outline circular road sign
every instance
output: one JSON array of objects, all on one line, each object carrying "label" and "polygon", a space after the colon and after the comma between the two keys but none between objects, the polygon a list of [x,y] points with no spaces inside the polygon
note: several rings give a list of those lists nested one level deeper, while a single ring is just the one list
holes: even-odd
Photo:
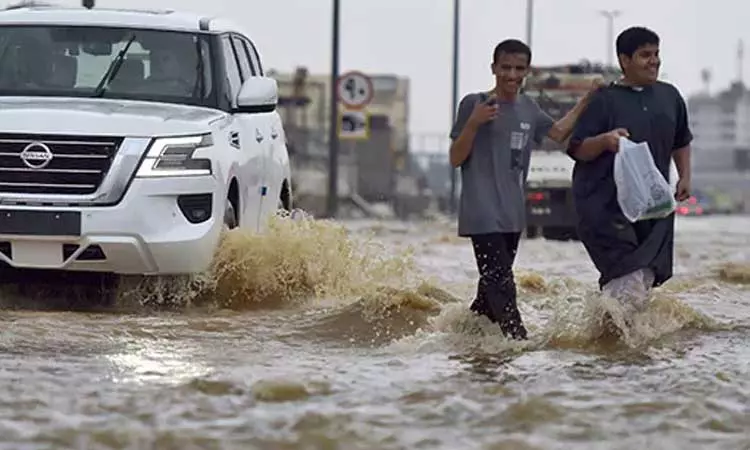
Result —
[{"label": "circular road sign", "polygon": [[372,81],[366,74],[356,71],[352,71],[344,74],[339,77],[336,88],[339,100],[347,107],[351,109],[360,109],[367,105],[373,98],[374,92]]}]

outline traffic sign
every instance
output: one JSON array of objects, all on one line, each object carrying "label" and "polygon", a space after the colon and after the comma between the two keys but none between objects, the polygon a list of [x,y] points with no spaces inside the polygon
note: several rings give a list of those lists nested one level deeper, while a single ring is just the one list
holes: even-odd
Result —
[{"label": "traffic sign", "polygon": [[369,138],[370,132],[370,119],[369,115],[366,111],[352,110],[344,110],[340,115],[338,130],[339,136],[342,139],[357,140],[365,140]]},{"label": "traffic sign", "polygon": [[356,71],[350,71],[340,76],[337,82],[337,95],[340,102],[344,104],[347,108],[356,110],[361,109],[367,105],[373,98],[374,92],[372,80],[366,74]]}]

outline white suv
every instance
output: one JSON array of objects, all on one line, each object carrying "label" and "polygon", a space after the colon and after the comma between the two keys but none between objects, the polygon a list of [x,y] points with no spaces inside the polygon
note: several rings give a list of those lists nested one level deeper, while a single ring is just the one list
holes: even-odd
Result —
[{"label": "white suv", "polygon": [[277,110],[277,81],[264,76],[260,58],[254,43],[230,22],[166,11],[141,11],[30,6],[0,11],[0,266],[28,269],[50,269],[118,274],[171,275],[199,273],[209,267],[224,226],[261,231],[267,218],[282,208],[291,208],[290,168],[283,127]]}]

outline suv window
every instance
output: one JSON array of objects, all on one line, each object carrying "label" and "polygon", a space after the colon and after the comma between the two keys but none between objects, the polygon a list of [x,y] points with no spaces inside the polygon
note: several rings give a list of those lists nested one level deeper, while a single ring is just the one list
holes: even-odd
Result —
[{"label": "suv window", "polygon": [[233,36],[232,39],[232,44],[239,63],[240,70],[243,81],[255,75],[255,72],[251,66],[249,57],[240,38]]},{"label": "suv window", "polygon": [[[213,107],[217,105],[211,69],[213,58],[208,37],[198,33],[87,26],[29,25],[6,25],[0,28],[0,96],[56,96],[91,97],[97,95],[107,98],[168,102]],[[120,70],[113,74],[109,84],[102,84],[102,80],[118,54],[128,45]]]},{"label": "suv window", "polygon": [[242,81],[237,61],[229,36],[226,35],[221,37],[221,45],[224,57],[225,67],[227,79],[229,86],[230,103],[233,107],[236,102],[236,98],[239,94],[242,85]]},{"label": "suv window", "polygon": [[255,74],[259,76],[263,76],[264,75],[260,59],[253,43],[246,38],[242,39],[246,51],[249,56]]}]

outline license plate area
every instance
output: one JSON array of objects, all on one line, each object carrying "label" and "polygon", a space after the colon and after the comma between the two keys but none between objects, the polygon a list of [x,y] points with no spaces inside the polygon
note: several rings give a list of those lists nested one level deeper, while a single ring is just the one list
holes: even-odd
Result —
[{"label": "license plate area", "polygon": [[0,210],[0,234],[9,235],[50,236],[68,236],[79,237],[81,234],[81,213],[77,211],[50,211],[28,210]]},{"label": "license plate area", "polygon": [[543,206],[535,206],[530,208],[531,214],[536,215],[547,215],[551,214],[551,208]]}]

